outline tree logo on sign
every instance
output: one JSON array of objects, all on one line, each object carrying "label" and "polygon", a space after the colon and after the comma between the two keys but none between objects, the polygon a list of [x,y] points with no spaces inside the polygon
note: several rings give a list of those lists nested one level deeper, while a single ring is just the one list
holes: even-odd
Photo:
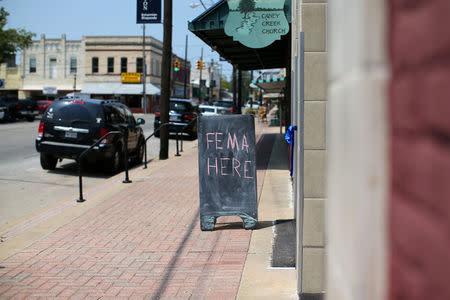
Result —
[{"label": "tree logo on sign", "polygon": [[225,33],[233,38],[233,40],[238,41],[242,44],[250,48],[262,48],[272,44],[275,40],[279,40],[281,37],[289,32],[289,24],[284,12],[284,6],[285,0],[227,0],[229,8],[229,13],[225,25]]}]

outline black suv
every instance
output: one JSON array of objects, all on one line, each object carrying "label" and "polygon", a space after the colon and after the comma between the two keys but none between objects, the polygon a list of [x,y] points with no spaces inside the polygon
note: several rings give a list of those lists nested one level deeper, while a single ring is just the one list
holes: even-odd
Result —
[{"label": "black suv", "polygon": [[[114,131],[120,131],[128,134],[128,156],[136,163],[142,163],[145,144],[145,140],[142,128],[138,125],[145,124],[144,120],[139,117],[136,121],[130,109],[124,104],[117,102],[92,99],[73,99],[55,100],[46,110],[42,117],[36,141],[36,148],[40,155],[40,161],[43,169],[54,170],[58,159],[68,158],[77,159],[80,154],[109,132]],[[120,171],[124,162],[124,153],[125,149],[122,136],[118,134],[112,134],[86,154],[87,162],[103,162],[108,170],[113,173]]]},{"label": "black suv", "polygon": [[[197,136],[197,117],[201,115],[198,104],[194,100],[186,99],[180,99],[172,98],[169,102],[169,132],[175,133],[181,131],[184,127],[183,133],[187,133],[191,138],[195,139]],[[154,127],[155,131],[161,125],[159,108],[155,114]],[[155,137],[159,137],[159,131],[155,133]]]}]

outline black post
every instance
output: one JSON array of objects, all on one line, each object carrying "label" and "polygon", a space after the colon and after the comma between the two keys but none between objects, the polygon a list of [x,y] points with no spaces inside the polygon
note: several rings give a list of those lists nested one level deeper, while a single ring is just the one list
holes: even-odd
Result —
[{"label": "black post", "polygon": [[181,156],[179,153],[179,133],[177,130],[176,137],[176,152],[175,156]]},{"label": "black post", "polygon": [[147,167],[147,141],[146,139],[144,145],[145,145],[144,149],[145,147],[145,154],[144,169],[148,168]]},{"label": "black post", "polygon": [[79,199],[76,201],[80,203],[85,201],[84,197],[83,199],[82,182],[82,171],[81,162],[78,158],[77,160],[79,175]]},{"label": "black post", "polygon": [[123,136],[124,142],[124,146],[125,150],[124,157],[125,175],[125,181],[124,179],[123,183],[130,183],[133,181],[129,180],[128,167],[128,149],[127,145],[128,141],[128,128],[125,128]]}]

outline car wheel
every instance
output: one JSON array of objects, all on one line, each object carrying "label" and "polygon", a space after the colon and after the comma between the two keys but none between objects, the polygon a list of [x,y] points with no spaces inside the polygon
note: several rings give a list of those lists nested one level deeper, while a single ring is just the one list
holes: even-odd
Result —
[{"label": "car wheel", "polygon": [[57,158],[54,156],[50,154],[45,153],[41,153],[40,155],[40,159],[41,167],[45,170],[54,170],[56,167],[57,162]]},{"label": "car wheel", "polygon": [[115,148],[114,152],[108,167],[109,167],[109,171],[114,174],[118,173],[121,169],[123,164],[123,155],[121,149],[121,145],[117,145],[119,146]]},{"label": "car wheel", "polygon": [[145,149],[145,140],[143,139],[141,139],[138,146],[136,156],[135,162],[136,164],[140,164],[144,161],[143,160]]}]

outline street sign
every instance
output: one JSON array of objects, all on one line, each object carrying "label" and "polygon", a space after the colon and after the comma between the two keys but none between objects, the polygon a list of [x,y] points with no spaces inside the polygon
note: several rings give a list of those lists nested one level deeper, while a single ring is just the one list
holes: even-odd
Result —
[{"label": "street sign", "polygon": [[58,91],[57,87],[53,87],[47,86],[48,87],[43,87],[43,94],[46,95],[57,95]]},{"label": "street sign", "polygon": [[213,230],[216,218],[220,216],[238,216],[242,218],[245,229],[253,229],[257,224],[257,196],[256,173],[255,132],[254,117],[250,115],[226,115],[221,116],[200,116],[198,123],[198,153],[200,200],[200,222],[201,230]]},{"label": "street sign", "polygon": [[152,23],[161,23],[161,0],[137,0],[137,24]]}]

